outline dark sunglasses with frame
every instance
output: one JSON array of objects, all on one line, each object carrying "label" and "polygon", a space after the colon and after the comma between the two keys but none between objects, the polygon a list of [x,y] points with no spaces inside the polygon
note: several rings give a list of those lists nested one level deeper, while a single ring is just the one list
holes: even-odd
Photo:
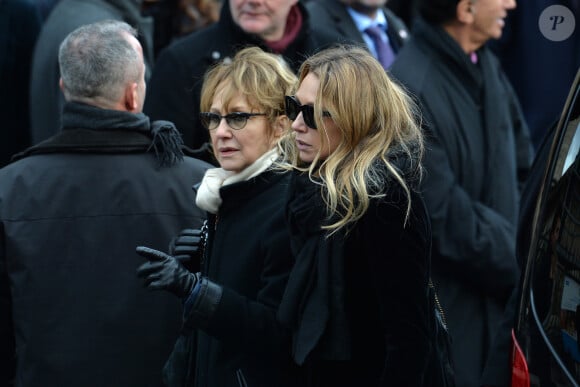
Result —
[{"label": "dark sunglasses with frame", "polygon": [[208,112],[201,112],[199,116],[202,124],[206,129],[211,130],[216,129],[219,125],[222,119],[225,119],[228,126],[234,130],[238,130],[243,129],[246,125],[248,120],[255,116],[266,116],[266,113],[258,113],[236,112],[230,113],[222,116],[216,113]]},{"label": "dark sunglasses with frame", "polygon": [[[285,110],[286,114],[290,120],[294,121],[297,117],[300,112],[302,112],[304,123],[309,127],[313,129],[317,129],[314,117],[314,107],[311,105],[301,105],[298,101],[295,96],[285,96]],[[324,117],[331,117],[330,113],[324,110],[322,113]]]}]

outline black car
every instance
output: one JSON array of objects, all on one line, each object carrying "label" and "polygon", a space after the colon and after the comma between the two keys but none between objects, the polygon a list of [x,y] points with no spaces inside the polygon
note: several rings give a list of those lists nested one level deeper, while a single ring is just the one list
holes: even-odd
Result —
[{"label": "black car", "polygon": [[536,158],[532,174],[522,198],[522,216],[518,239],[518,254],[522,269],[522,276],[513,336],[512,377],[512,387],[537,386],[580,386],[580,347],[579,343],[580,329],[580,157],[578,157],[580,144],[580,69],[571,89],[561,116],[550,132]]}]

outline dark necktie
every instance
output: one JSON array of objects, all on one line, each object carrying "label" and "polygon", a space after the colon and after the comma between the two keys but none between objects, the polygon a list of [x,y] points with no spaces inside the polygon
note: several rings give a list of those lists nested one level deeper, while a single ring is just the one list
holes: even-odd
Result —
[{"label": "dark necktie", "polygon": [[381,27],[377,26],[372,26],[365,29],[365,33],[373,40],[379,61],[382,65],[386,69],[391,65],[395,58],[394,52],[388,43],[385,42],[381,37]]}]

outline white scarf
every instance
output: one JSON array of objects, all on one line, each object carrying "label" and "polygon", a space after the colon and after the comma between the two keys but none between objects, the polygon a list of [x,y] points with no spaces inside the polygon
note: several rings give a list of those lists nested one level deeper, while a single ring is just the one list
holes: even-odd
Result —
[{"label": "white scarf", "polygon": [[227,185],[242,181],[246,181],[258,175],[270,167],[278,157],[277,147],[267,152],[250,165],[240,172],[236,173],[232,171],[228,171],[221,168],[213,168],[206,171],[196,196],[196,205],[200,208],[213,214],[216,214],[222,202],[219,191],[221,187]]}]

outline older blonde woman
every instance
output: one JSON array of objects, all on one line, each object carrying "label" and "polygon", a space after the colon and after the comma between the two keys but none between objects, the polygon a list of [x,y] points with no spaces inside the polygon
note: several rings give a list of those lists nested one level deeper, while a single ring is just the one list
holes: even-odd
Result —
[{"label": "older blonde woman", "polygon": [[[184,332],[189,335],[190,353],[172,358],[168,364],[166,375],[170,385],[180,385],[184,380],[192,385],[208,387],[249,386],[303,386],[290,356],[290,332],[277,322],[276,314],[293,262],[284,215],[284,200],[290,174],[272,170],[272,165],[278,157],[277,142],[289,128],[290,123],[284,112],[284,96],[293,90],[297,78],[275,55],[266,53],[258,48],[248,48],[239,52],[231,62],[223,62],[206,73],[201,98],[201,121],[209,132],[214,153],[221,167],[208,170],[197,193],[196,204],[208,213],[209,232],[200,273],[190,273],[172,256],[144,247],[138,247],[137,252],[149,260],[137,270],[149,288],[171,291],[184,300]],[[176,351],[183,349],[183,343],[177,343]],[[179,367],[180,359],[186,362],[184,369]]]}]

